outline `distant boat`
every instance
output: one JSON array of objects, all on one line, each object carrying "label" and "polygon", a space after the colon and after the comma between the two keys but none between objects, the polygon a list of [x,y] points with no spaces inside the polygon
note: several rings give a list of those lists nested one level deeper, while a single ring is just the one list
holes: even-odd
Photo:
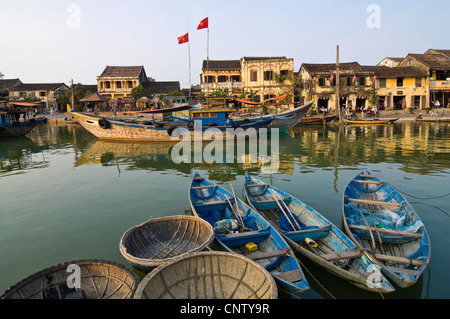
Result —
[{"label": "distant boat", "polygon": [[401,287],[407,287],[415,284],[428,265],[430,258],[430,240],[423,222],[408,201],[394,188],[389,184],[382,181],[371,173],[365,170],[350,181],[344,190],[343,201],[343,210],[344,226],[347,232],[361,248],[368,251],[372,260],[379,263],[384,274],[397,285]]},{"label": "distant boat", "polygon": [[381,125],[386,124],[393,123],[398,120],[398,118],[390,119],[385,119],[369,118],[367,119],[361,118],[357,119],[343,119],[342,122],[347,125]]},{"label": "distant boat", "polygon": [[0,138],[13,137],[24,136],[28,134],[36,125],[36,120],[34,119],[27,120],[25,119],[27,112],[16,108],[8,109],[4,108],[0,108]]},{"label": "distant boat", "polygon": [[275,128],[284,131],[288,130],[294,127],[306,114],[309,110],[312,104],[312,102],[305,104],[283,112],[276,114],[271,114],[256,116],[236,116],[232,117],[233,122],[238,124],[245,123],[243,124],[264,119],[268,119],[274,117],[273,121],[266,127],[270,129]]},{"label": "distant boat", "polygon": [[256,261],[271,273],[278,285],[296,295],[310,289],[308,282],[292,250],[284,239],[272,226],[269,222],[233,194],[216,184],[195,173],[189,189],[189,198],[192,210],[195,215],[206,220],[214,226],[216,242],[221,249],[241,255]]},{"label": "distant boat", "polygon": [[388,293],[396,290],[383,276],[378,277],[376,283],[370,282],[368,279],[376,269],[373,263],[369,261],[365,253],[349,238],[339,229],[314,209],[298,199],[271,185],[267,184],[252,177],[246,171],[244,188],[247,202],[265,218],[269,221],[274,228],[283,235],[290,245],[298,252],[311,260],[329,272],[348,281],[359,288],[375,292]]},{"label": "distant boat", "polygon": [[338,115],[328,115],[330,116],[318,117],[303,117],[298,123],[298,124],[305,125],[319,125],[323,124],[328,123],[337,119],[338,117]]},{"label": "distant boat", "polygon": [[[244,130],[240,133],[247,133],[247,129],[254,128],[255,130],[249,131],[248,135],[256,135],[259,128],[265,127],[272,122],[273,117],[241,125],[237,124],[229,124],[227,121],[228,114],[235,110],[223,109],[197,109],[191,111],[191,120],[187,121],[181,120],[155,120],[151,118],[137,118],[119,119],[109,118],[73,111],[70,112],[84,128],[99,138],[104,139],[130,140],[151,141],[177,141],[182,140],[182,136],[175,136],[174,131],[178,128],[178,133],[189,132],[191,140],[214,140],[216,136],[201,136],[204,134],[195,134],[194,131],[204,132],[208,129],[213,128],[222,132],[223,139],[232,139],[236,138],[234,129],[241,128]],[[137,114],[150,113],[170,113],[175,112],[178,108],[170,108],[151,111],[138,112]]]},{"label": "distant boat", "polygon": [[[132,299],[139,283],[139,277],[130,270],[119,264],[113,262],[102,260],[79,260],[64,263],[44,269],[31,275],[17,283],[5,291],[0,297],[0,299]],[[73,281],[76,277],[75,273],[79,275],[78,288]],[[73,288],[68,285],[69,281],[73,283]]]},{"label": "distant boat", "polygon": [[435,123],[444,122],[450,122],[450,118],[439,118],[427,117],[429,118],[416,117],[415,120],[417,122],[437,122]]}]

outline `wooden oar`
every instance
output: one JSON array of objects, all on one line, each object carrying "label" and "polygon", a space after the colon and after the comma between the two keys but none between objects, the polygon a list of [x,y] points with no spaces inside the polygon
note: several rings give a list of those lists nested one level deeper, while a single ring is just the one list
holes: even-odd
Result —
[{"label": "wooden oar", "polygon": [[380,243],[380,247],[383,254],[385,254],[384,249],[382,245],[383,244],[380,234],[376,225],[373,217],[372,214],[368,208],[367,210],[371,219],[376,232]]},{"label": "wooden oar", "polygon": [[[238,223],[240,224],[243,229],[244,227],[243,223],[239,217],[239,216],[235,211],[232,204],[231,203],[227,195],[225,194],[224,194],[233,212],[237,218]],[[236,198],[235,199],[236,201]]]},{"label": "wooden oar", "polygon": [[372,232],[363,214],[359,208],[357,208],[366,226],[371,238],[373,250],[375,254],[376,252],[376,243],[373,236]]},{"label": "wooden oar", "polygon": [[281,205],[278,201],[274,194],[272,193],[271,193],[279,207],[281,211],[284,215],[290,224],[293,230],[295,231],[296,229],[284,211]]},{"label": "wooden oar", "polygon": [[233,195],[235,199],[235,201],[236,209],[238,213],[243,226],[244,228],[244,225],[241,214],[239,213],[241,213],[240,209],[238,205],[238,203],[234,189],[232,184],[230,184]]},{"label": "wooden oar", "polygon": [[292,217],[295,223],[298,228],[298,230],[301,230],[301,228],[297,221],[296,220],[294,215],[289,209],[286,204],[283,200],[283,198],[281,198],[281,201],[288,212]]}]

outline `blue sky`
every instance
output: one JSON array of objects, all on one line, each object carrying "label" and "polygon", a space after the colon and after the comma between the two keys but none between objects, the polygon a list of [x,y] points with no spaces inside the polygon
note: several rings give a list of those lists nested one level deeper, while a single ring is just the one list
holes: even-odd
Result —
[{"label": "blue sky", "polygon": [[[340,62],[358,61],[362,65],[374,65],[386,57],[403,57],[410,53],[423,53],[429,48],[450,49],[449,33],[450,29],[450,0],[415,1],[339,0],[306,1],[226,0],[171,0],[157,1],[131,0],[127,1],[105,0],[20,0],[14,1],[0,0],[0,72],[4,73],[6,78],[19,78],[26,83],[49,82],[68,82],[73,78],[75,83],[96,84],[96,78],[107,65],[144,65],[147,75],[159,81],[179,81],[184,89],[189,83],[189,47],[191,59],[191,84],[198,84],[202,60],[206,59],[207,45],[207,30],[196,30],[199,22],[205,17],[209,18],[210,43],[209,56],[211,60],[239,59],[244,56],[285,56],[294,59],[296,72],[303,63],[334,63],[336,59],[336,45],[340,45]],[[189,45],[177,43],[177,37],[188,32],[190,37]],[[370,28],[366,22],[374,16],[379,23],[378,28]],[[375,4],[380,11],[379,15],[367,10],[370,4]]]}]

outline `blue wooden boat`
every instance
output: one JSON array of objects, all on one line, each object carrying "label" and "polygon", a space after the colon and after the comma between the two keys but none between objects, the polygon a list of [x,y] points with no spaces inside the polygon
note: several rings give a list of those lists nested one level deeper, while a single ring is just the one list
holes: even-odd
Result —
[{"label": "blue wooden boat", "polygon": [[[166,118],[159,120],[140,118],[107,118],[90,114],[71,111],[71,115],[87,130],[100,139],[121,140],[150,141],[178,141],[185,140],[184,133],[190,135],[190,141],[198,140],[208,141],[217,139],[218,134],[206,134],[207,130],[211,129],[208,133],[221,132],[223,139],[245,138],[245,137],[257,134],[259,128],[266,127],[274,118],[263,119],[258,121],[237,126],[227,122],[227,115],[229,111],[222,109],[214,110],[206,109],[204,110],[196,110],[193,114],[192,120],[188,121],[178,120],[170,120]],[[169,110],[161,109],[162,110],[146,111],[145,113],[153,114],[157,113],[168,114]],[[178,108],[171,108],[169,112],[174,112]],[[243,130],[234,130],[239,127]],[[133,112],[139,114],[144,112]]]},{"label": "blue wooden boat", "polygon": [[415,284],[429,263],[430,257],[430,240],[423,222],[410,204],[394,187],[375,176],[369,171],[365,170],[350,181],[346,187],[343,196],[343,213],[344,225],[347,232],[361,248],[370,251],[372,259],[378,261],[381,269],[390,280],[400,287],[407,287]]},{"label": "blue wooden boat", "polygon": [[15,109],[7,108],[0,108],[0,138],[9,137],[15,137],[24,136],[28,134],[36,125],[36,119],[24,120],[27,112],[16,108]]},{"label": "blue wooden boat", "polygon": [[337,227],[311,207],[296,198],[273,186],[252,177],[246,171],[245,180],[245,193],[247,202],[265,218],[269,221],[274,228],[283,235],[289,244],[298,252],[319,265],[329,272],[336,275],[365,290],[383,293],[393,292],[395,288],[388,282],[384,276],[373,276],[376,268],[363,251]]},{"label": "blue wooden boat", "polygon": [[204,219],[214,226],[215,234],[215,241],[221,249],[248,257],[261,265],[269,271],[279,286],[295,295],[302,293],[310,288],[298,261],[290,247],[280,234],[260,215],[232,193],[195,173],[192,180],[189,191],[189,197],[192,210],[195,215]]}]

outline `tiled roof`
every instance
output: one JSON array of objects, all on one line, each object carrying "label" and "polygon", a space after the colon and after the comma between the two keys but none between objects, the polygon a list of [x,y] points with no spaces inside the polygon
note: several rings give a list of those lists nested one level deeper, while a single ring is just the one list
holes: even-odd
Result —
[{"label": "tiled roof", "polygon": [[146,82],[142,84],[143,88],[145,89],[148,94],[168,94],[169,92],[176,91],[180,91],[180,83],[177,81],[162,81],[158,82]]},{"label": "tiled roof", "polygon": [[10,90],[14,87],[19,85],[23,83],[18,79],[0,79],[0,90]]},{"label": "tiled roof", "polygon": [[427,54],[434,54],[438,53],[446,55],[448,57],[450,57],[450,50],[446,49],[442,50],[443,49],[428,49],[430,50],[426,50],[428,51],[424,53]]},{"label": "tiled roof", "polygon": [[23,83],[11,89],[13,91],[51,91],[55,90],[61,86],[63,86],[67,87],[67,85],[66,84],[61,82],[62,83]]},{"label": "tiled roof", "polygon": [[138,77],[143,69],[143,66],[106,66],[106,67],[100,76],[101,77]]},{"label": "tiled roof", "polygon": [[376,66],[363,66],[364,68],[372,73],[379,78],[385,78],[408,77],[427,77],[427,72],[414,67],[398,67]]},{"label": "tiled roof", "polygon": [[[305,63],[301,65],[311,74],[313,73],[317,74],[322,73],[328,73],[335,72],[336,70],[336,65],[335,63],[329,64],[313,64]],[[351,62],[347,63],[341,63],[339,64],[339,68],[340,72],[347,73],[367,73],[368,71],[361,66],[358,62]]]},{"label": "tiled roof", "polygon": [[239,60],[209,60],[209,64],[207,60],[204,60],[202,70],[206,70],[207,68],[207,63],[208,65],[208,69],[211,70],[240,70],[241,68],[241,64]]},{"label": "tiled roof", "polygon": [[450,70],[450,57],[447,56],[443,54],[408,54],[408,57],[411,57],[415,59],[424,64],[430,68],[440,70]]}]

